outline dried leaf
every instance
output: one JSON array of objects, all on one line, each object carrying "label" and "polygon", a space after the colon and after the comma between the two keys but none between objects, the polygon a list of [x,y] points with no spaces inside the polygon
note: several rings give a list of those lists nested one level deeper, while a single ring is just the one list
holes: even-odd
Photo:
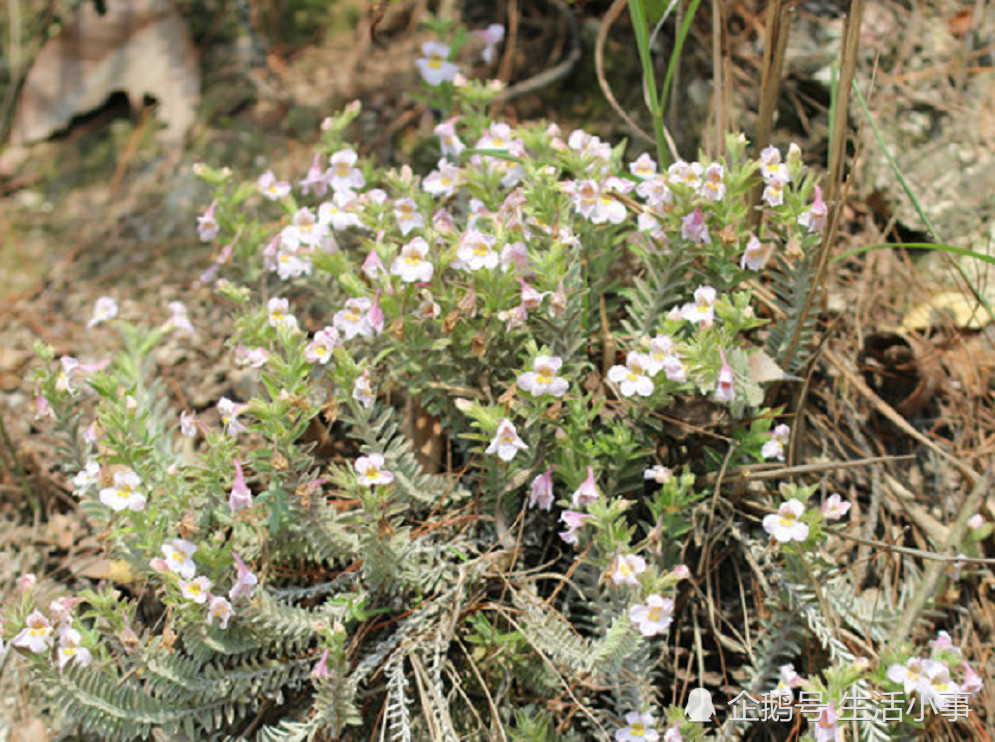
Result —
[{"label": "dried leaf", "polygon": [[910,331],[923,330],[942,325],[952,325],[959,328],[980,329],[990,322],[988,315],[974,298],[955,291],[947,291],[936,295],[927,301],[918,305],[908,312],[903,319],[901,330]]},{"label": "dried leaf", "polygon": [[12,136],[14,144],[24,144],[43,139],[66,127],[74,116],[98,108],[113,92],[124,91],[134,109],[141,108],[145,94],[152,96],[159,102],[158,117],[167,125],[160,138],[167,144],[180,143],[194,122],[200,94],[200,73],[197,53],[183,20],[169,0],[107,0],[107,14],[99,16],[91,3],[84,3],[77,17],[67,24],[60,34],[45,44],[28,74],[18,101]]}]

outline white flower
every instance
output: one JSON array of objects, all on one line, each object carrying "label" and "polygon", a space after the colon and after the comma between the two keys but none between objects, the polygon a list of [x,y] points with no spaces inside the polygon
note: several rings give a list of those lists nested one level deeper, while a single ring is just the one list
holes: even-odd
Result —
[{"label": "white flower", "polygon": [[331,358],[333,349],[337,346],[342,344],[339,333],[334,327],[327,326],[316,332],[312,341],[305,346],[305,357],[308,362],[313,363],[327,364]]},{"label": "white flower", "polygon": [[923,659],[916,657],[910,657],[905,664],[892,664],[887,671],[887,677],[894,682],[902,684],[904,693],[909,694],[916,691],[924,693],[929,684]]},{"label": "white flower", "polygon": [[82,667],[88,666],[92,661],[92,653],[86,648],[81,646],[82,637],[77,630],[69,628],[61,633],[59,646],[57,652],[57,663],[60,671],[70,662],[74,662]]},{"label": "white flower", "polygon": [[287,299],[273,297],[268,302],[268,319],[270,326],[276,328],[283,327],[289,330],[296,330],[298,326],[295,315],[289,313],[289,303]]},{"label": "white flower", "polygon": [[394,207],[394,212],[397,223],[402,235],[406,235],[414,229],[424,227],[424,217],[417,209],[417,204],[412,198],[403,198],[396,201]]},{"label": "white flower", "polygon": [[657,594],[650,594],[644,603],[632,606],[629,611],[629,616],[632,621],[637,624],[642,635],[647,637],[662,633],[667,629],[672,622],[672,618],[674,607],[674,601],[670,598],[664,598]]},{"label": "white flower", "polygon": [[374,329],[368,320],[368,312],[372,304],[372,300],[363,297],[346,300],[344,308],[333,315],[333,325],[349,340],[356,336],[371,337],[374,333]]},{"label": "white flower", "polygon": [[280,181],[278,182],[273,172],[268,170],[264,174],[260,176],[257,182],[258,187],[263,196],[270,200],[278,200],[288,195],[291,190],[291,186],[288,182]]},{"label": "white flower", "polygon": [[335,231],[341,231],[352,227],[359,228],[364,227],[357,212],[360,207],[360,202],[352,191],[345,190],[333,192],[332,200],[323,202],[318,209],[318,221],[320,225],[328,226]]},{"label": "white flower", "polygon": [[167,326],[179,332],[191,335],[195,334],[195,329],[190,321],[187,308],[182,302],[177,301],[173,301],[168,303],[167,307],[172,315],[167,322]]},{"label": "white flower", "polygon": [[701,193],[706,200],[715,201],[721,201],[725,195],[726,190],[724,182],[724,169],[722,165],[718,163],[712,163],[706,169],[704,173],[704,179],[700,189]]},{"label": "white flower", "polygon": [[527,450],[528,446],[521,439],[518,435],[514,425],[507,418],[502,418],[499,422],[495,435],[484,453],[491,454],[497,454],[502,461],[509,462],[513,459],[519,450]]},{"label": "white flower", "polygon": [[781,543],[785,543],[793,540],[803,541],[809,536],[809,526],[800,520],[804,512],[804,506],[797,498],[792,498],[781,504],[777,513],[768,515],[763,520],[763,529]]},{"label": "white flower", "polygon": [[372,387],[372,377],[369,369],[365,369],[363,373],[355,379],[352,395],[353,399],[359,402],[364,408],[368,409],[373,406],[375,399]]},{"label": "white flower", "polygon": [[383,468],[385,462],[383,454],[373,453],[368,456],[361,456],[353,463],[357,474],[357,482],[363,486],[387,485],[394,481],[394,474]]},{"label": "white flower", "polygon": [[422,51],[423,57],[416,60],[416,64],[424,81],[431,86],[438,86],[445,82],[453,80],[459,71],[458,66],[448,60],[450,53],[449,47],[443,43],[429,41],[422,44]]},{"label": "white flower", "polygon": [[851,509],[851,503],[843,500],[837,492],[829,496],[823,505],[821,511],[824,518],[833,520],[841,518]]},{"label": "white flower", "polygon": [[112,487],[102,489],[99,494],[100,502],[117,512],[127,509],[135,511],[143,510],[147,501],[145,496],[137,489],[142,482],[134,471],[127,470],[125,471],[117,471],[114,475]]},{"label": "white flower", "polygon": [[613,583],[617,586],[626,585],[635,586],[639,584],[638,576],[645,571],[647,565],[645,559],[637,555],[632,554],[624,555],[619,554],[615,559],[609,569],[611,570],[610,577]]},{"label": "white flower", "polygon": [[175,539],[170,543],[161,545],[161,550],[165,557],[165,567],[170,571],[188,580],[192,579],[196,573],[196,565],[192,558],[198,547],[193,543],[183,539]]},{"label": "white flower", "polygon": [[790,438],[790,427],[784,424],[778,424],[770,434],[771,438],[762,445],[761,455],[765,460],[776,459],[780,461],[784,461],[784,450]]},{"label": "white flower", "polygon": [[336,192],[363,188],[365,184],[365,179],[362,173],[355,165],[358,158],[355,152],[348,148],[336,152],[329,157],[329,168],[325,174],[326,182]]},{"label": "white flower", "polygon": [[235,437],[246,429],[236,417],[245,409],[246,405],[236,403],[226,397],[221,397],[216,406],[222,423],[227,434],[232,437]]},{"label": "white flower", "polygon": [[115,300],[110,297],[103,296],[96,300],[92,319],[88,323],[88,327],[93,327],[103,322],[111,319],[117,316],[118,312],[118,306]]},{"label": "white flower", "polygon": [[235,614],[232,606],[228,599],[220,596],[212,596],[209,603],[206,624],[210,626],[213,624],[214,619],[218,619],[220,629],[227,629],[229,621]]},{"label": "white flower", "polygon": [[197,604],[204,604],[208,600],[210,588],[214,585],[211,580],[205,576],[201,576],[189,581],[179,580],[179,586],[183,597]]},{"label": "white flower", "polygon": [[429,282],[434,274],[434,268],[431,262],[427,259],[430,249],[429,245],[423,237],[416,237],[402,247],[400,255],[392,262],[390,271],[392,275],[399,276],[404,283]]},{"label": "white flower", "polygon": [[85,467],[77,473],[73,479],[73,484],[76,491],[81,494],[84,493],[100,480],[100,466],[98,462],[92,459],[87,461]]},{"label": "white flower", "polygon": [[21,647],[37,654],[47,651],[52,645],[54,637],[54,631],[48,619],[36,609],[27,617],[25,628],[18,633],[11,642],[13,646]]},{"label": "white flower", "polygon": [[655,721],[650,713],[641,713],[633,711],[626,714],[625,718],[626,726],[617,730],[614,735],[616,742],[658,742],[660,736],[654,727]]},{"label": "white flower", "polygon": [[749,269],[755,271],[760,270],[766,262],[769,254],[769,249],[761,243],[754,233],[750,233],[749,239],[740,262],[741,269]]},{"label": "white flower", "polygon": [[642,153],[635,161],[630,164],[629,168],[631,173],[641,180],[645,181],[654,178],[657,173],[657,164],[648,153]]},{"label": "white flower", "polygon": [[458,258],[472,271],[483,269],[492,269],[498,266],[500,258],[499,254],[493,249],[496,239],[493,235],[486,235],[475,229],[468,229],[462,237],[457,253]]},{"label": "white flower", "polygon": [[923,663],[927,671],[928,685],[925,692],[926,698],[932,701],[933,705],[939,710],[945,709],[953,700],[953,696],[962,692],[960,688],[951,678],[948,666],[943,662],[928,660]]},{"label": "white flower", "polygon": [[626,366],[613,366],[608,372],[608,380],[618,384],[621,394],[626,397],[636,394],[643,396],[649,396],[654,390],[653,383],[647,374],[647,370],[651,363],[650,359],[645,355],[637,351],[630,351],[627,356]]},{"label": "white flower", "polygon": [[981,513],[977,513],[967,520],[967,525],[971,530],[975,531],[979,529],[984,526],[986,522],[984,517]]},{"label": "white flower", "polygon": [[714,318],[714,304],[716,297],[715,288],[705,285],[699,287],[694,294],[694,303],[685,304],[680,311],[683,319],[692,322],[701,323],[703,327],[710,327]]},{"label": "white flower", "polygon": [[197,438],[197,416],[192,413],[185,410],[180,413],[180,434],[186,438]]},{"label": "white flower", "polygon": [[447,197],[452,196],[455,192],[458,184],[460,172],[459,168],[443,158],[439,160],[437,170],[433,171],[423,180],[422,185],[423,190],[431,195]]},{"label": "white flower", "polygon": [[533,365],[534,371],[527,372],[520,375],[517,381],[520,388],[531,393],[534,398],[547,394],[559,397],[566,393],[569,385],[565,379],[556,375],[562,364],[562,359],[556,356],[536,356]]},{"label": "white flower", "polygon": [[656,465],[650,468],[649,468],[644,471],[644,479],[648,480],[652,480],[659,484],[665,484],[673,478],[673,474],[670,469],[661,465]]}]

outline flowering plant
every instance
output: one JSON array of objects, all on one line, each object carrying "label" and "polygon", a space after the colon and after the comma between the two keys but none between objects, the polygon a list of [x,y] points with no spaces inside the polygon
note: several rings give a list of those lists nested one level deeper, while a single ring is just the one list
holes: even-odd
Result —
[{"label": "flowering plant", "polygon": [[[543,698],[556,683],[535,669],[537,656],[578,680],[591,707],[605,683],[629,703],[591,713],[590,726],[617,739],[695,739],[674,705],[662,713],[636,672],[680,618],[680,584],[699,578],[683,562],[696,508],[721,472],[789,455],[791,430],[764,401],[771,381],[790,379],[801,363],[787,338],[811,319],[755,298],[760,281],[783,287],[808,269],[826,219],[821,194],[796,148],[748,157],[745,137],[729,136],[723,154],[663,166],[647,153],[634,157],[581,129],[567,134],[551,123],[510,126],[485,114],[496,89],[461,77],[454,61],[466,35],[424,43],[417,65],[427,97],[446,116],[433,128],[440,156],[431,172],[377,166],[348,135],[358,103],[323,122],[322,139],[306,174],[264,172],[240,180],[226,168],[197,166],[213,193],[196,226],[201,239],[219,246],[203,277],[232,310],[226,337],[233,361],[250,375],[249,391],[196,410],[171,410],[151,353],[168,333],[196,336],[182,304],[155,330],[121,320],[114,300],[99,302],[91,325],[111,325],[121,332],[122,352],[106,364],[82,364],[43,347],[37,410],[63,432],[80,507],[129,577],[43,608],[29,592],[4,617],[4,636],[28,658],[70,716],[104,736],[252,734],[261,739],[360,738],[352,727],[383,725],[394,740],[411,737],[409,676],[417,681],[425,724],[455,739],[480,726],[473,699],[451,701],[448,655],[460,649],[485,696],[510,665],[507,687]],[[787,484],[762,524],[791,571],[826,534],[825,522],[847,513],[838,495],[820,510],[806,507],[816,488]],[[499,721],[523,729],[554,709],[534,709],[531,718],[502,712]],[[538,567],[546,562],[581,594],[569,596]],[[492,27],[483,36],[488,64],[503,36]],[[761,227],[755,227],[751,190],[762,181]],[[343,442],[344,454],[330,455],[317,443],[331,436]],[[375,708],[363,702],[362,685],[382,695]],[[580,614],[577,631],[566,631],[561,614]],[[704,426],[681,412],[689,408],[706,410]]]}]

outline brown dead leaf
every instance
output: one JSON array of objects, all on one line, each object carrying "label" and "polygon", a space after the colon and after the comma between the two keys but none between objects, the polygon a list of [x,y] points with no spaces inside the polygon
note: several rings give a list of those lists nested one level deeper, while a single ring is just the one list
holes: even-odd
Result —
[{"label": "brown dead leaf", "polygon": [[14,144],[24,144],[43,139],[66,127],[75,115],[88,112],[103,104],[112,92],[123,91],[134,109],[141,109],[145,95],[153,96],[159,103],[158,116],[167,125],[160,137],[167,144],[180,144],[194,121],[200,94],[200,76],[198,56],[185,23],[169,0],[107,0],[105,16],[98,15],[92,3],[84,3],[77,16],[65,26],[60,34],[45,44],[29,72],[18,100],[12,134]]},{"label": "brown dead leaf", "polygon": [[49,736],[44,724],[40,719],[29,716],[22,721],[11,726],[9,738],[10,742],[47,742]]},{"label": "brown dead leaf", "polygon": [[50,515],[47,522],[47,529],[50,542],[61,549],[68,550],[72,547],[76,539],[76,535],[79,525],[79,520],[66,514],[57,512]]}]

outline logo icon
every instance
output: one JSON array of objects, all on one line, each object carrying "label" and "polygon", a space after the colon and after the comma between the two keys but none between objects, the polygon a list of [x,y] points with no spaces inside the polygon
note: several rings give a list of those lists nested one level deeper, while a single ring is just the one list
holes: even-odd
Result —
[{"label": "logo icon", "polygon": [[691,691],[686,707],[685,713],[691,722],[702,723],[709,722],[715,711],[710,692],[703,688],[699,687]]}]

